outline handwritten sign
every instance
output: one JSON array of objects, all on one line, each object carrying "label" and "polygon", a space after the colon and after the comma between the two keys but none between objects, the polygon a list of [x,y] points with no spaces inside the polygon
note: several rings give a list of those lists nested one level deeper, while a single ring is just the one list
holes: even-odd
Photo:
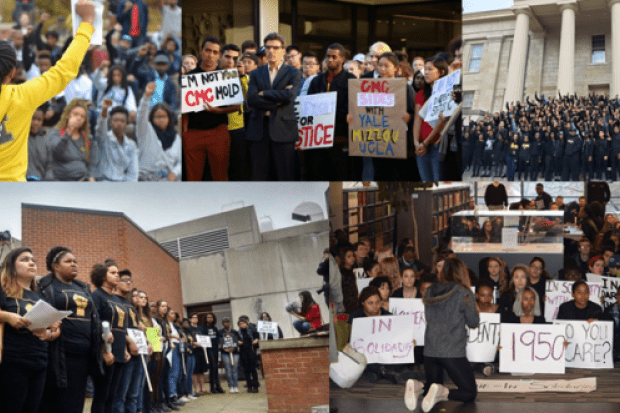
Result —
[{"label": "handwritten sign", "polygon": [[500,314],[480,313],[480,322],[478,327],[473,329],[468,328],[468,338],[466,350],[466,356],[470,362],[494,362],[499,344],[500,330]]},{"label": "handwritten sign", "polygon": [[223,337],[223,343],[222,347],[223,349],[236,348],[238,347],[238,343],[237,342],[232,335],[228,335]]},{"label": "handwritten sign", "polygon": [[278,334],[278,323],[274,322],[258,321],[258,326],[257,324],[258,332],[261,333],[265,333]]},{"label": "handwritten sign", "polygon": [[518,247],[518,229],[514,228],[502,228],[502,248],[508,248],[513,249]]},{"label": "handwritten sign", "polygon": [[221,106],[241,104],[244,100],[238,73],[236,69],[207,72],[190,74],[182,76],[181,80],[182,100],[182,113],[199,112],[204,110],[203,104],[208,102],[210,106],[218,107]]},{"label": "handwritten sign", "polygon": [[[91,37],[90,45],[103,45],[103,25],[104,7],[103,3],[99,0],[93,1],[95,8],[95,16],[93,24],[94,31]],[[75,7],[79,0],[71,0],[72,20],[73,36],[75,36],[80,25],[83,19],[75,13]]]},{"label": "handwritten sign", "polygon": [[[598,274],[586,273],[588,283],[592,281],[595,282],[602,282],[602,292],[599,296],[604,296],[605,299],[604,306],[605,309],[612,305],[616,302],[616,297],[618,289],[620,286],[620,278],[604,276],[596,275]],[[600,300],[595,302],[600,303]]]},{"label": "handwritten sign", "polygon": [[613,368],[613,321],[603,321],[588,323],[587,321],[565,320],[557,320],[553,323],[565,327],[565,337],[569,344],[566,349],[566,367],[583,368]]},{"label": "handwritten sign", "polygon": [[408,327],[414,334],[413,338],[416,340],[416,345],[420,346],[424,346],[424,336],[426,327],[425,312],[424,306],[421,299],[405,298],[395,298],[391,297],[389,300],[389,304],[390,312],[395,316],[410,316],[413,322]]},{"label": "handwritten sign", "polygon": [[128,328],[127,331],[128,336],[131,338],[138,348],[138,353],[142,355],[148,355],[148,343],[147,338],[143,331],[136,329]]},{"label": "handwritten sign", "polygon": [[393,159],[405,159],[407,155],[407,126],[403,119],[407,107],[406,98],[406,79],[402,78],[395,79],[349,79],[349,113],[353,115],[353,119],[349,124],[349,156],[366,156]]},{"label": "handwritten sign", "polygon": [[299,140],[296,144],[296,148],[304,150],[331,147],[333,146],[333,139],[335,124],[336,104],[337,92],[327,92],[327,93],[299,96],[296,98],[294,108],[298,124],[298,132]]},{"label": "handwritten sign", "polygon": [[502,348],[500,352],[500,372],[511,373],[555,373],[564,374],[565,368],[564,327],[557,325],[515,324],[502,323],[501,328],[500,344]]},{"label": "handwritten sign", "polygon": [[563,392],[574,393],[581,392],[588,393],[596,390],[597,386],[595,376],[589,378],[585,378],[570,380],[504,380],[475,379],[479,392],[500,392],[504,393],[508,392],[519,393],[546,392]]},{"label": "handwritten sign", "polygon": [[364,355],[369,363],[393,364],[410,363],[414,363],[414,357],[413,332],[410,327],[413,321],[413,316],[379,316],[373,317],[357,318],[353,320],[351,338],[350,342],[353,348]]},{"label": "handwritten sign", "polygon": [[151,344],[154,353],[155,352],[162,352],[162,345],[160,339],[160,328],[158,327],[149,328],[147,327],[146,335],[147,339]]},{"label": "handwritten sign", "polygon": [[211,339],[212,338],[206,335],[196,335],[196,341],[199,346],[203,348],[211,348],[212,346]]},{"label": "handwritten sign", "polygon": [[[572,286],[575,281],[557,280],[547,280],[545,294],[546,298],[544,316],[546,321],[550,322],[556,319],[561,304],[572,299]],[[587,282],[590,289],[590,301],[597,304],[600,304],[600,297],[602,293],[602,282]]]},{"label": "handwritten sign", "polygon": [[460,83],[460,77],[461,71],[457,70],[451,74],[439,79],[434,82],[432,95],[427,102],[429,109],[424,119],[429,124],[434,121],[438,120],[440,112],[443,112],[443,117],[450,117],[457,105],[453,100],[452,97],[453,86]]}]

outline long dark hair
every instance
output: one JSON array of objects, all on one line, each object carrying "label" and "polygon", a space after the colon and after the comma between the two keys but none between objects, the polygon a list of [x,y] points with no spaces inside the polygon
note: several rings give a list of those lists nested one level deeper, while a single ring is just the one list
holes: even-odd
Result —
[{"label": "long dark hair", "polygon": [[315,304],[316,304],[310,292],[308,291],[303,291],[299,294],[302,298],[301,307],[301,314],[305,316],[311,307]]},{"label": "long dark hair", "polygon": [[[437,54],[432,57],[425,60],[425,64],[431,62],[439,72],[443,71],[445,73],[438,78],[446,76],[448,74],[449,70],[448,64],[441,54]],[[432,94],[432,90],[433,86],[425,82],[424,91],[424,100],[425,102],[429,99]]]},{"label": "long dark hair", "polygon": [[208,316],[211,315],[213,316],[213,322],[212,326],[216,326],[217,322],[217,318],[215,314],[212,312],[207,312],[205,315],[204,321],[205,325],[211,325],[207,320]]},{"label": "long dark hair", "polygon": [[1,91],[1,87],[4,80],[11,72],[17,65],[17,58],[16,53],[12,46],[6,41],[0,39],[0,93]]},{"label": "long dark hair", "polygon": [[121,65],[112,65],[108,71],[107,82],[107,86],[104,95],[108,93],[114,85],[113,82],[113,75],[114,71],[119,70],[122,74],[122,79],[120,87],[125,90],[125,95],[123,104],[128,97],[128,89],[127,74],[125,68]]}]

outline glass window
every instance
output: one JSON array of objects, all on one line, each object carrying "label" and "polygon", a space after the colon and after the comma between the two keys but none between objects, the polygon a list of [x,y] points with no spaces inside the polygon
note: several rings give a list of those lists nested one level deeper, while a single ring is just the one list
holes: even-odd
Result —
[{"label": "glass window", "polygon": [[463,94],[463,107],[470,108],[474,105],[473,104],[475,93],[474,91],[465,91]]},{"label": "glass window", "polygon": [[297,35],[313,35],[329,37],[352,37],[352,7],[350,4],[336,3],[312,0],[299,0],[297,8]]},{"label": "glass window", "polygon": [[606,59],[605,52],[605,35],[596,35],[592,37],[592,63],[594,64],[601,63],[605,63]]},{"label": "glass window", "polygon": [[469,71],[472,72],[479,72],[480,68],[481,56],[482,58],[483,45],[473,45],[471,51],[470,59],[469,64]]}]

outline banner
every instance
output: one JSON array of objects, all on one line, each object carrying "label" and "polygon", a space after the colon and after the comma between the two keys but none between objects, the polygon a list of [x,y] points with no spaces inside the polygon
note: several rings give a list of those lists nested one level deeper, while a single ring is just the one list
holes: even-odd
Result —
[{"label": "banner", "polygon": [[433,85],[433,91],[428,103],[429,109],[424,119],[427,123],[432,124],[439,119],[439,112],[443,112],[444,117],[449,118],[452,114],[457,105],[452,98],[453,85],[460,84],[460,77],[461,71],[458,70],[435,81]]},{"label": "banner", "polygon": [[138,348],[138,353],[144,355],[148,355],[148,344],[146,336],[140,329],[127,328],[127,335],[131,338]]},{"label": "banner", "polygon": [[589,323],[587,321],[565,320],[555,320],[554,324],[562,325],[565,329],[565,337],[569,344],[567,345],[565,358],[566,362],[566,367],[581,368],[614,368],[613,359],[613,330],[614,326],[612,321],[601,321]]},{"label": "banner", "polygon": [[327,92],[325,93],[300,96],[296,98],[294,108],[298,124],[298,132],[299,140],[295,146],[299,149],[314,149],[332,147],[335,127],[335,118],[336,110],[337,92]]},{"label": "banner", "polygon": [[389,304],[390,312],[395,316],[410,316],[413,322],[408,327],[408,329],[412,330],[414,335],[413,337],[416,341],[417,346],[424,346],[424,337],[426,325],[424,306],[421,299],[405,298],[396,298],[390,297]]},{"label": "banner", "polygon": [[203,105],[206,102],[215,107],[230,105],[242,104],[244,99],[238,73],[236,69],[207,72],[190,74],[181,76],[182,104],[182,113],[199,112],[204,110]]},{"label": "banner", "polygon": [[505,373],[556,373],[563,374],[565,370],[564,328],[558,325],[536,324],[514,324],[502,323],[500,339],[501,348],[500,355],[500,372]]},{"label": "banner", "polygon": [[203,335],[198,335],[197,333],[196,337],[196,341],[199,346],[203,348],[211,348],[212,346],[211,339],[209,336]]},{"label": "banner", "polygon": [[[588,283],[592,281],[593,282],[603,282],[601,295],[605,297],[604,308],[605,309],[616,302],[616,297],[618,289],[620,286],[620,278],[604,276],[596,275],[598,274],[586,273]],[[595,302],[600,304],[600,300]]]},{"label": "banner", "polygon": [[[556,319],[559,307],[562,303],[572,300],[572,286],[575,281],[557,280],[547,280],[545,293],[546,299],[545,304],[544,317],[547,322],[550,322]],[[590,289],[590,301],[600,305],[600,297],[602,294],[602,282],[596,281],[598,282],[587,282]]]},{"label": "banner", "polygon": [[473,329],[468,328],[468,340],[466,350],[466,356],[470,362],[493,362],[496,356],[499,343],[500,331],[500,314],[479,313],[480,322],[478,327]]},{"label": "banner", "polygon": [[563,392],[576,393],[580,392],[589,393],[596,390],[596,377],[569,380],[505,380],[475,379],[479,392],[499,392],[504,393],[508,392],[519,393],[546,392]]},{"label": "banner", "polygon": [[261,333],[265,333],[278,334],[278,323],[274,322],[258,321],[257,328],[258,332]]},{"label": "banner", "polygon": [[392,159],[407,159],[407,126],[403,119],[407,106],[406,96],[407,86],[406,79],[402,78],[395,79],[349,79],[349,113],[353,115],[353,119],[349,124],[349,156],[365,156]]},{"label": "banner", "polygon": [[153,327],[151,328],[147,327],[146,336],[148,340],[151,344],[153,351],[154,352],[162,352],[162,345],[160,339],[160,328],[158,327]]},{"label": "banner", "polygon": [[369,363],[393,364],[410,363],[414,363],[414,356],[413,333],[411,326],[414,317],[410,316],[378,316],[374,317],[354,318],[352,325],[352,329],[350,342],[353,348],[364,355]]}]

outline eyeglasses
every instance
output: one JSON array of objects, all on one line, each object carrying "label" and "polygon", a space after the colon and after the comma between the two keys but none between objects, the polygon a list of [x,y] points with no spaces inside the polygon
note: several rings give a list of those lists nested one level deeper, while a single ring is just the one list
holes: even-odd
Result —
[{"label": "eyeglasses", "polygon": [[542,270],[542,266],[537,266],[533,265],[529,267],[535,269],[539,270]]},{"label": "eyeglasses", "polygon": [[299,54],[301,53],[293,53],[295,54],[290,54],[286,56],[290,59],[291,58],[293,58],[301,55]]},{"label": "eyeglasses", "polygon": [[122,279],[119,281],[127,283],[132,283],[132,280],[130,279]]}]

